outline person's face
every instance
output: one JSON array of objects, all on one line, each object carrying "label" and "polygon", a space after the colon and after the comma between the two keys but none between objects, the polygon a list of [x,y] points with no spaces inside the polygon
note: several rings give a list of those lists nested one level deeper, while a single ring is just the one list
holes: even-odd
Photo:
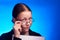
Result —
[{"label": "person's face", "polygon": [[17,17],[18,20],[21,21],[22,25],[21,24],[22,30],[22,31],[26,32],[30,30],[29,29],[32,23],[32,16],[31,11],[24,11],[20,13]]}]

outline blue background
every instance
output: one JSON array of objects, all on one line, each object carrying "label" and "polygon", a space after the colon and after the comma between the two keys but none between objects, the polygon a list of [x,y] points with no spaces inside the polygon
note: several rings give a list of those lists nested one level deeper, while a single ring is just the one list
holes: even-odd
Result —
[{"label": "blue background", "polygon": [[13,23],[11,22],[12,18],[12,10],[15,4],[22,2],[26,4],[30,7],[32,11],[32,15],[35,21],[33,23],[31,27],[32,30],[40,34],[45,37],[46,40],[60,40],[59,38],[60,36],[60,1],[58,0],[1,0],[3,1],[0,0],[0,35],[2,35],[2,34],[10,31],[13,27]]}]

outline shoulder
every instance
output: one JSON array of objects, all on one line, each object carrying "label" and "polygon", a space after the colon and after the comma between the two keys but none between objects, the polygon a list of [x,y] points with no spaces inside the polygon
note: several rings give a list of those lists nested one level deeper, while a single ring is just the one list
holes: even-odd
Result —
[{"label": "shoulder", "polygon": [[6,33],[4,33],[1,35],[2,37],[7,36],[5,37],[10,36],[13,34],[13,30],[10,31]]},{"label": "shoulder", "polygon": [[11,39],[12,35],[12,34],[11,30],[10,32],[4,33],[1,35],[0,39],[3,40]]},{"label": "shoulder", "polygon": [[8,33],[5,33],[1,35],[0,39],[3,40],[7,40],[9,37]]},{"label": "shoulder", "polygon": [[29,31],[29,35],[36,36],[40,36],[42,35],[38,33],[31,30]]}]

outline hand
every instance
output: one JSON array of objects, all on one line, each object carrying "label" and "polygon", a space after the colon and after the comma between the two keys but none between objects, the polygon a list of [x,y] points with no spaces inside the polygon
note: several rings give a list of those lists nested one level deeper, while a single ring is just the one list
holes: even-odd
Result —
[{"label": "hand", "polygon": [[18,38],[19,38],[20,34],[22,31],[21,25],[21,21],[16,21],[14,25],[14,36]]}]

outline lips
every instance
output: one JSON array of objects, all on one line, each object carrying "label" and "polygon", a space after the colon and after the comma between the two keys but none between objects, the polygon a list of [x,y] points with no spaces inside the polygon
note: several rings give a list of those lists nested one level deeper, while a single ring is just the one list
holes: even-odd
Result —
[{"label": "lips", "polygon": [[24,32],[26,30],[29,30],[29,27],[27,27],[23,28]]}]

